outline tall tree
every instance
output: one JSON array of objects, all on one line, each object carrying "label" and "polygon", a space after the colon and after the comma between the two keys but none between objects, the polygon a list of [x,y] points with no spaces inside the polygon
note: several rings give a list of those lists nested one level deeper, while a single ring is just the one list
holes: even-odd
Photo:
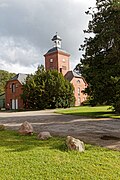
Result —
[{"label": "tall tree", "polygon": [[44,70],[43,66],[40,66],[34,75],[29,75],[26,80],[26,82],[23,86],[23,92],[22,97],[26,108],[33,109],[55,108],[58,107],[68,107],[72,105],[74,105],[74,100],[75,100],[74,96],[73,91],[74,90],[72,84],[64,78],[62,74],[57,72],[56,70],[46,71]]},{"label": "tall tree", "polygon": [[81,62],[77,68],[80,69],[82,74],[85,78],[89,85],[86,91],[91,97],[93,102],[102,104],[103,103],[107,103],[115,105],[116,101],[116,95],[118,95],[119,94],[119,99],[120,99],[120,93],[119,93],[118,92],[118,87],[120,79],[120,0],[96,0],[96,8],[90,8],[88,9],[90,10],[85,13],[92,16],[92,20],[90,22],[89,20],[88,29],[84,32],[87,33],[92,33],[92,37],[87,38],[86,37],[83,45],[81,45],[81,49],[85,52],[82,59],[81,58]]}]

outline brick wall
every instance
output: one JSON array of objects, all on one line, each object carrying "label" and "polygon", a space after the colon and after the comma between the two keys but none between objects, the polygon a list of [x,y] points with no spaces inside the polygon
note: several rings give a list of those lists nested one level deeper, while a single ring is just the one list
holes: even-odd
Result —
[{"label": "brick wall", "polygon": [[74,89],[74,95],[76,100],[75,101],[75,106],[79,106],[86,100],[87,96],[86,94],[82,93],[82,89],[83,91],[87,86],[87,85],[82,78],[78,78],[74,77],[73,78],[71,81],[72,85],[73,83]]},{"label": "brick wall", "polygon": [[69,54],[64,53],[60,51],[55,51],[55,52],[48,54],[45,55],[45,69],[47,70],[51,69],[55,69],[59,72],[63,72],[62,73],[64,76],[69,70]]},{"label": "brick wall", "polygon": [[61,68],[63,76],[70,70],[69,63],[69,56],[70,55],[64,54],[61,52],[59,52],[58,55],[58,61],[59,59],[58,64],[58,65],[59,70],[58,68],[59,73]]},{"label": "brick wall", "polygon": [[[6,105],[5,103],[6,109],[12,109],[12,104],[11,103],[12,99],[16,100],[17,98],[18,104],[18,109],[23,109],[23,100],[22,100],[20,95],[21,95],[23,91],[22,90],[22,84],[17,80],[12,81],[14,80],[10,81],[8,81],[5,88],[5,93]],[[15,92],[12,92],[13,88],[12,86],[14,83],[15,88]]]}]

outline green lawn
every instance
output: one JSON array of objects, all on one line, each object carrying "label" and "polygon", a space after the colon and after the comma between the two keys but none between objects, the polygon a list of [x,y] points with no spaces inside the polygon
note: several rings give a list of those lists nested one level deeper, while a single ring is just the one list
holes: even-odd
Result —
[{"label": "green lawn", "polygon": [[64,109],[56,110],[57,113],[67,114],[76,115],[90,117],[96,118],[105,117],[116,118],[120,118],[120,113],[119,115],[114,113],[114,111],[109,107],[111,106],[98,106],[94,107],[88,106],[79,106],[81,107],[77,107],[66,109]]},{"label": "green lawn", "polygon": [[17,132],[13,131],[0,131],[0,180],[120,180],[120,151],[114,151],[90,145],[86,145],[86,150],[84,153],[74,152],[68,151],[65,144],[65,139],[56,137],[52,138],[48,140],[44,141],[37,140],[35,135],[31,136],[20,136]]}]

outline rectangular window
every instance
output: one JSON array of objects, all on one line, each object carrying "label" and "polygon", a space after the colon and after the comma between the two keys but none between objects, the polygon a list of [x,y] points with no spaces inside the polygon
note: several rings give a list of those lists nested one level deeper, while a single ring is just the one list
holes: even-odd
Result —
[{"label": "rectangular window", "polygon": [[15,90],[15,83],[12,83],[12,91],[14,94]]},{"label": "rectangular window", "polygon": [[12,108],[14,111],[15,107],[15,101],[16,100],[12,99]]},{"label": "rectangular window", "polygon": [[18,99],[16,99],[15,106],[16,106],[15,109],[18,109]]},{"label": "rectangular window", "polygon": [[60,68],[60,73],[62,73],[62,68]]},{"label": "rectangular window", "polygon": [[80,88],[78,88],[78,95],[80,95]]},{"label": "rectangular window", "polygon": [[50,63],[54,62],[53,61],[53,59],[50,59]]}]

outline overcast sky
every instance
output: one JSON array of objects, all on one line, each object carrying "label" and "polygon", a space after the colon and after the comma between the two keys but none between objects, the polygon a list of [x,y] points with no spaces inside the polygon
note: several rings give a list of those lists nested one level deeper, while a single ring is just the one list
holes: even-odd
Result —
[{"label": "overcast sky", "polygon": [[7,70],[10,72],[21,73],[32,73],[36,70],[38,65],[44,64],[44,59],[43,55],[53,46],[51,39],[58,31],[58,35],[62,38],[62,48],[71,54],[70,60],[71,68],[72,69],[78,64],[81,56],[81,52],[79,50],[79,46],[83,43],[84,39],[84,35],[83,30],[87,28],[88,22],[90,18],[89,16],[85,14],[89,7],[95,7],[95,0],[0,0],[0,69]]}]

